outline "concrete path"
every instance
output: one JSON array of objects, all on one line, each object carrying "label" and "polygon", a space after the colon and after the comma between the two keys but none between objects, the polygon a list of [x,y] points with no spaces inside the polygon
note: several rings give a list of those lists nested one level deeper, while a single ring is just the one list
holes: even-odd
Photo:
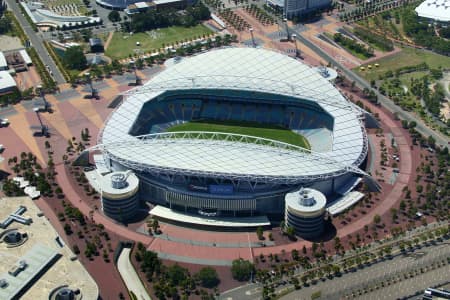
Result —
[{"label": "concrete path", "polygon": [[147,300],[151,300],[151,299],[146,290],[144,286],[140,280],[134,268],[129,259],[131,248],[123,248],[123,249],[118,259],[117,267],[119,272],[127,287],[129,291],[132,291],[137,297],[137,299]]}]

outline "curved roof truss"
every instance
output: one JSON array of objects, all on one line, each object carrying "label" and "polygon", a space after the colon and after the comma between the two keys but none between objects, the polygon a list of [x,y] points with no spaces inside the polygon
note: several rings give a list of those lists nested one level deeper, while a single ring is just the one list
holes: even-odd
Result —
[{"label": "curved roof truss", "polygon": [[[346,165],[330,158],[322,154],[313,152],[304,148],[286,143],[269,139],[245,135],[217,132],[196,132],[188,131],[186,132],[166,132],[139,136],[132,140],[117,141],[107,144],[99,144],[88,149],[88,151],[101,150],[103,154],[129,168],[153,174],[164,174],[188,176],[201,176],[214,178],[266,183],[283,184],[292,184],[332,178],[348,172],[355,173],[364,176],[370,176],[360,169],[352,165]],[[321,174],[284,176],[266,174],[252,174],[250,169],[248,174],[240,173],[220,172],[210,171],[206,169],[189,169],[174,167],[177,163],[172,163],[172,166],[162,166],[158,164],[144,163],[134,158],[146,155],[146,151],[141,150],[149,146],[160,146],[167,143],[175,142],[188,144],[197,143],[199,139],[208,141],[214,141],[217,147],[217,143],[238,148],[258,146],[258,150],[264,149],[280,155],[286,155],[302,153],[302,159],[329,167],[330,172]],[[152,161],[147,157],[142,157],[142,161]],[[188,156],[182,159],[189,159]],[[181,157],[173,159],[180,159]]]},{"label": "curved roof truss", "polygon": [[[128,96],[158,92],[169,90],[200,89],[226,89],[252,91],[257,91],[275,94],[279,94],[324,104],[337,108],[349,110],[361,116],[365,111],[361,108],[355,105],[346,99],[346,101],[333,101],[336,97],[336,90],[332,84],[327,92],[320,89],[313,90],[302,85],[296,85],[289,82],[256,77],[251,78],[246,76],[232,75],[196,75],[187,77],[180,77],[162,81],[158,80],[152,80],[144,85],[125,92],[121,95]],[[310,85],[315,83],[320,84],[322,79],[318,79],[310,83]]]}]

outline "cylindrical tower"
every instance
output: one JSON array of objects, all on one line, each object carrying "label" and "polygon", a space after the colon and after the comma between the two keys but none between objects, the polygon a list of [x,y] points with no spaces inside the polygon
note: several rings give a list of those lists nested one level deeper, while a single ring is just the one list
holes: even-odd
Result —
[{"label": "cylindrical tower", "polygon": [[286,225],[294,228],[297,235],[304,238],[313,238],[321,235],[324,229],[324,218],[326,201],[326,197],[320,191],[308,188],[302,188],[298,191],[286,194],[285,199],[285,219]]},{"label": "cylindrical tower", "polygon": [[139,199],[138,194],[139,184],[139,180],[135,174],[130,171],[125,172],[115,172],[105,175],[102,180],[102,208],[105,215],[118,221],[124,222],[132,218],[139,208]]}]

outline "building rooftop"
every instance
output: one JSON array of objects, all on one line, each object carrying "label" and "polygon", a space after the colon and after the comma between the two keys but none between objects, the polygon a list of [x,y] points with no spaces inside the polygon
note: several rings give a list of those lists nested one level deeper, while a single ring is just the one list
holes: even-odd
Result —
[{"label": "building rooftop", "polygon": [[4,68],[7,67],[7,62],[3,52],[0,51],[0,68]]},{"label": "building rooftop", "polygon": [[[10,285],[5,289],[0,289],[0,299],[18,299],[12,295],[21,290],[22,299],[47,299],[51,291],[55,288],[64,285],[72,286],[80,289],[84,299],[97,299],[99,291],[94,280],[78,260],[71,260],[74,254],[62,240],[47,219],[29,197],[16,197],[12,198],[0,198],[0,220],[2,220],[22,206],[26,207],[26,215],[32,218],[32,223],[28,225],[14,222],[8,228],[13,228],[22,233],[26,233],[28,237],[25,243],[17,247],[9,247],[4,243],[0,243],[0,254],[1,258],[0,271],[0,279],[5,278]],[[16,278],[7,273],[22,259],[28,264],[24,271],[18,272]],[[34,277],[30,284],[24,287],[26,282]],[[44,268],[46,272],[38,272]]]},{"label": "building rooftop", "polygon": [[14,79],[8,71],[0,71],[0,90],[2,90],[12,88],[17,86],[15,81]]},{"label": "building rooftop", "polygon": [[58,252],[54,249],[45,246],[41,244],[35,244],[26,254],[19,258],[19,259],[15,264],[10,266],[12,268],[6,273],[0,274],[0,281],[2,280],[7,285],[3,288],[0,288],[0,299],[8,300],[17,298],[27,285],[31,283],[34,278],[48,266],[50,266],[58,256]]},{"label": "building rooftop", "polygon": [[314,189],[306,188],[302,188],[301,190],[286,194],[285,198],[286,204],[289,208],[299,212],[306,212],[306,213],[319,211],[324,209],[326,204],[326,197],[319,191]]},{"label": "building rooftop", "polygon": [[172,3],[181,2],[185,0],[154,0],[153,3],[157,5],[167,4]]},{"label": "building rooftop", "polygon": [[419,5],[415,10],[417,14],[421,17],[432,19],[437,21],[446,22],[450,22],[450,0],[426,0]]},{"label": "building rooftop", "polygon": [[89,41],[89,43],[91,47],[94,46],[101,46],[102,44],[102,42],[100,38],[90,38]]},{"label": "building rooftop", "polygon": [[[115,172],[104,175],[102,179],[101,189],[103,193],[106,193],[111,195],[118,194],[126,194],[135,191],[139,184],[139,181],[137,177],[134,173],[120,172]],[[120,188],[114,187],[112,181],[115,180],[119,181],[123,180],[125,184],[123,187]]]},{"label": "building rooftop", "polygon": [[137,6],[135,7],[139,9],[144,9],[148,7],[149,6],[147,2],[138,2],[133,5]]}]

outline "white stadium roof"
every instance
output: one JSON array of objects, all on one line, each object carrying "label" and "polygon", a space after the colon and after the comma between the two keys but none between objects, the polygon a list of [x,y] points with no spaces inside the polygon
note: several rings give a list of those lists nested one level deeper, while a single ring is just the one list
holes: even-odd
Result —
[{"label": "white stadium roof", "polygon": [[[253,48],[225,48],[215,50],[185,59],[160,73],[143,86],[128,92],[126,100],[109,117],[99,139],[100,147],[110,156],[119,161],[127,167],[160,173],[171,173],[213,176],[224,178],[254,178],[262,181],[285,180],[293,183],[324,176],[334,176],[348,171],[361,172],[357,168],[367,154],[367,139],[360,119],[361,111],[342,96],[335,87],[313,69],[297,60],[277,52]],[[128,133],[144,104],[168,90],[185,90],[188,89],[219,89],[257,91],[288,96],[300,99],[308,99],[319,103],[334,119],[332,150],[325,153],[314,154],[296,147],[273,141],[270,146],[246,142],[246,137],[228,134],[227,140],[198,139],[187,133],[181,138],[165,133],[150,135],[144,139],[139,139]]]},{"label": "white stadium roof", "polygon": [[426,0],[419,5],[415,10],[417,14],[421,17],[432,19],[437,21],[446,22],[450,22],[450,0]]}]

